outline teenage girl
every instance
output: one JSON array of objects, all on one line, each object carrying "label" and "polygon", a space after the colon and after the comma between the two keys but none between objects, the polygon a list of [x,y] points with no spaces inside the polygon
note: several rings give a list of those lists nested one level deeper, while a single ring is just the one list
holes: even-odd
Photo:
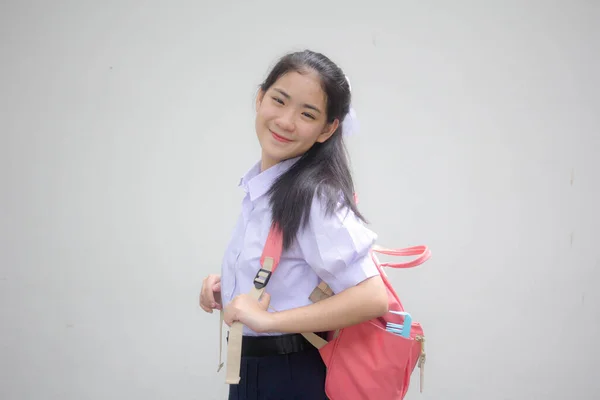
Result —
[{"label": "teenage girl", "polygon": [[[280,59],[260,87],[256,100],[255,130],[262,150],[260,160],[244,175],[239,184],[245,193],[240,216],[223,259],[221,275],[210,275],[204,279],[200,296],[200,307],[207,312],[224,309],[225,323],[229,326],[237,320],[244,324],[240,384],[230,386],[229,399],[325,399],[325,367],[318,351],[301,336],[300,332],[322,333],[342,328],[384,315],[388,305],[387,292],[369,252],[377,236],[364,226],[364,219],[354,202],[354,188],[343,141],[342,122],[350,110],[351,99],[350,86],[342,70],[326,56],[307,50],[286,55]],[[263,248],[272,223],[283,231],[284,249],[278,266],[259,302],[248,296],[260,264]],[[309,300],[312,291],[322,281],[326,282],[336,295],[315,303]]]}]

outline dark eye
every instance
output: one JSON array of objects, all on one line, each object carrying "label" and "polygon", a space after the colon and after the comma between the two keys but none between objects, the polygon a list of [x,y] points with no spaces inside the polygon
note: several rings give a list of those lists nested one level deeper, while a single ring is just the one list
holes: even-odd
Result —
[{"label": "dark eye", "polygon": [[280,98],[276,97],[272,97],[273,100],[278,103],[283,105],[284,103]]},{"label": "dark eye", "polygon": [[305,112],[304,114],[303,112],[303,115],[313,120],[317,119],[311,114]]}]

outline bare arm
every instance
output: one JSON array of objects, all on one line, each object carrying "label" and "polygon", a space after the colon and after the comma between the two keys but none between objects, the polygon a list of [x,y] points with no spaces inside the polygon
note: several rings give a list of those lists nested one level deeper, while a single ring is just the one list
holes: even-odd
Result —
[{"label": "bare arm", "polygon": [[388,300],[386,288],[380,276],[374,276],[329,298],[306,306],[278,312],[270,312],[266,311],[271,297],[265,292],[259,302],[244,294],[236,297],[225,311],[225,321],[229,326],[234,321],[240,321],[256,332],[271,332],[294,333],[316,332],[329,331],[339,329],[381,316],[388,311]]},{"label": "bare arm", "polygon": [[385,285],[379,276],[375,276],[364,281],[356,286],[348,288],[340,293],[318,302],[302,307],[279,312],[271,313],[271,321],[266,328],[268,332],[300,333],[305,332],[319,332],[339,329],[381,316],[388,311],[388,299]]}]

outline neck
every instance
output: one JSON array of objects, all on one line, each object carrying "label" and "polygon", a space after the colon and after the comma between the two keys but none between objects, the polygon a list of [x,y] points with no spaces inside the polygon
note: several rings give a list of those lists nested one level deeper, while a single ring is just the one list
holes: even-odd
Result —
[{"label": "neck", "polygon": [[273,159],[269,157],[263,152],[262,154],[261,161],[261,165],[260,169],[262,173],[263,172],[268,169],[272,167],[278,163],[278,161]]}]

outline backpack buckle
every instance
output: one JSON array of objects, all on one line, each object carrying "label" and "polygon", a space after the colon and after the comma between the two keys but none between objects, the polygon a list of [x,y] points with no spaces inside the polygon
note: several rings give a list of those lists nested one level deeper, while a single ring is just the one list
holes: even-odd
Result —
[{"label": "backpack buckle", "polygon": [[265,287],[268,283],[272,274],[271,271],[261,268],[257,273],[254,279],[254,284],[255,288],[260,290],[261,289]]}]

